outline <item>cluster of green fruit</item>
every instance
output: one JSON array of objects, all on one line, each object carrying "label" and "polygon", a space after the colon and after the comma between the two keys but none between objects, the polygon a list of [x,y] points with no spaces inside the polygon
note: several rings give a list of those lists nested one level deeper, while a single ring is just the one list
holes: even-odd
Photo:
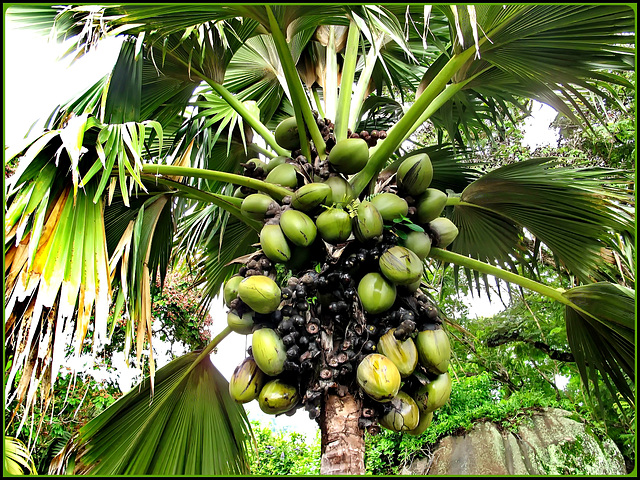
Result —
[{"label": "cluster of green fruit", "polygon": [[263,222],[259,250],[247,259],[239,272],[224,285],[224,301],[229,308],[228,327],[241,334],[253,334],[249,355],[236,369],[229,384],[231,396],[240,404],[257,399],[262,410],[271,414],[291,414],[304,405],[312,419],[320,415],[324,391],[353,392],[363,399],[361,426],[373,431],[379,425],[392,430],[418,434],[428,427],[434,411],[447,401],[452,387],[448,370],[450,347],[438,310],[430,296],[420,289],[424,262],[432,246],[444,248],[453,241],[459,230],[442,215],[448,196],[430,185],[434,174],[428,154],[411,155],[399,165],[394,182],[386,182],[383,190],[361,200],[356,198],[346,177],[363,169],[369,158],[369,148],[385,136],[383,132],[361,132],[334,143],[332,124],[328,119],[317,119],[327,143],[328,161],[320,162],[313,148],[311,163],[299,153],[299,137],[295,120],[287,119],[274,131],[277,142],[293,152],[291,157],[277,157],[266,163],[254,158],[245,164],[245,174],[291,189],[291,194],[278,203],[268,195],[239,189],[236,194],[244,198],[240,210],[245,217]]}]

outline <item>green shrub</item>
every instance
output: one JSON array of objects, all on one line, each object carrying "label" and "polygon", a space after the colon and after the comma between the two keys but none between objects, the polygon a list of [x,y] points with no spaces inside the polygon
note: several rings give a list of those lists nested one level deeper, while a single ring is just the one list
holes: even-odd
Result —
[{"label": "green shrub", "polygon": [[274,432],[268,427],[263,427],[257,422],[251,422],[256,442],[256,451],[251,460],[251,474],[269,476],[292,475],[318,475],[320,470],[320,439],[318,434],[314,441],[309,441],[304,435],[294,432],[284,431]]}]

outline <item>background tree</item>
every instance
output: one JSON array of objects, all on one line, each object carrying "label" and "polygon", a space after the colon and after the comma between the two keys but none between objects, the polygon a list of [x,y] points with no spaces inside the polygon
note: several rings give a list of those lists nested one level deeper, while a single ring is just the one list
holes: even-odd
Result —
[{"label": "background tree", "polygon": [[[568,169],[549,159],[531,159],[483,174],[464,160],[463,150],[507,115],[506,106],[524,97],[542,100],[576,121],[592,106],[585,93],[614,101],[616,96],[604,84],[630,85],[617,71],[633,69],[634,15],[630,8],[616,5],[444,6],[328,6],[320,10],[302,6],[132,6],[32,8],[14,10],[28,22],[61,38],[75,35],[78,53],[109,33],[127,35],[113,73],[51,115],[47,131],[20,153],[20,165],[8,186],[5,228],[5,263],[7,351],[13,362],[8,378],[11,396],[30,407],[38,393],[46,403],[64,357],[63,333],[73,333],[75,355],[79,353],[91,325],[94,352],[107,338],[110,305],[114,307],[113,323],[125,318],[125,330],[135,334],[136,363],[148,365],[149,378],[80,431],[60,458],[60,466],[71,460],[77,473],[241,473],[247,469],[246,440],[250,428],[242,409],[227,396],[227,385],[207,355],[230,331],[227,327],[202,350],[189,353],[156,372],[151,347],[144,358],[144,345],[151,342],[151,278],[164,280],[171,255],[182,255],[199,277],[208,303],[238,267],[231,261],[252,252],[261,224],[242,215],[235,186],[258,190],[280,200],[292,192],[282,187],[240,174],[244,163],[257,153],[267,160],[281,155],[323,162],[329,149],[351,131],[388,130],[386,138],[370,150],[368,165],[348,179],[356,195],[363,199],[410,154],[428,152],[437,173],[432,186],[449,191],[446,214],[462,232],[448,250],[433,247],[428,265],[453,264],[477,284],[489,274],[565,304],[568,340],[587,390],[599,392],[598,371],[607,387],[633,402],[635,309],[632,289],[614,284],[621,276],[632,285],[635,216],[625,171],[598,168]],[[572,288],[559,290],[543,285],[535,268],[544,244],[575,279]],[[282,119],[295,115],[301,142],[299,153],[281,147],[271,132]],[[438,129],[437,145],[417,145],[409,152],[402,143],[427,120]],[[329,415],[335,392],[326,391],[321,422],[325,433],[340,416]],[[312,109],[335,123],[333,133],[322,136]],[[365,452],[360,425],[354,430],[355,460]],[[349,465],[325,463],[322,472],[348,472]],[[414,103],[404,111],[399,109],[407,91],[416,92]],[[203,435],[186,436],[192,425],[201,425]],[[172,249],[175,220],[178,225],[177,249]],[[216,456],[191,457],[204,449]],[[356,399],[353,419],[360,417]]]}]

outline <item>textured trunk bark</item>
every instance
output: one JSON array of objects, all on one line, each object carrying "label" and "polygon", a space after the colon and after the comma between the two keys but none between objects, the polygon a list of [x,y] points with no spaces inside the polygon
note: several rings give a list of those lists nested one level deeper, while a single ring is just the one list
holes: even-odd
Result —
[{"label": "textured trunk bark", "polygon": [[358,423],[361,413],[361,402],[357,400],[350,394],[341,397],[334,393],[325,395],[323,413],[321,420],[321,461],[320,474],[325,475],[361,475],[365,474],[364,461],[365,446],[364,441],[364,431],[360,428]]}]

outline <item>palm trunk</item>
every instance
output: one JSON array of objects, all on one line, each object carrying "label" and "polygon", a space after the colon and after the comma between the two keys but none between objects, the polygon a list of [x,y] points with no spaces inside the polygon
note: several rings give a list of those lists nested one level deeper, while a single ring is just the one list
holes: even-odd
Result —
[{"label": "palm trunk", "polygon": [[362,407],[361,402],[348,393],[342,397],[334,393],[326,393],[324,400],[324,406],[320,424],[321,432],[321,461],[320,474],[325,475],[361,475],[365,474],[364,461],[365,446],[364,441],[364,431],[358,426]]}]

